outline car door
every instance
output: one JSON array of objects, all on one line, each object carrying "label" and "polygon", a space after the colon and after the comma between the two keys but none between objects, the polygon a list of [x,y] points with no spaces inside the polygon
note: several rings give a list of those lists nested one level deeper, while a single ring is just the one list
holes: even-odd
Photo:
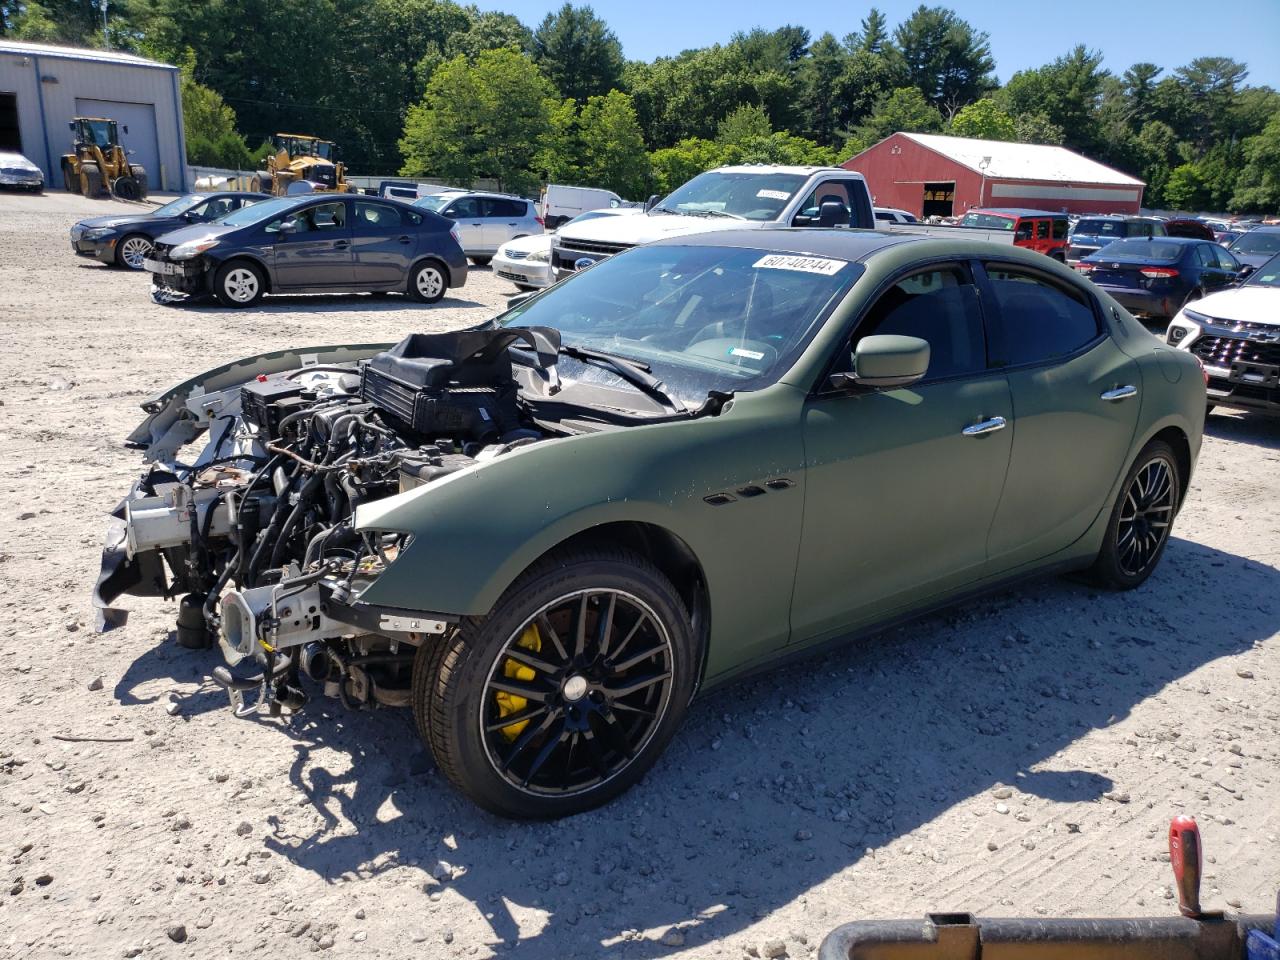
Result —
[{"label": "car door", "polygon": [[484,223],[482,217],[482,198],[469,196],[460,198],[452,202],[442,211],[442,215],[456,221],[462,248],[468,254],[483,252],[486,248],[483,233]]},{"label": "car door", "polygon": [[1227,287],[1237,279],[1234,271],[1224,268],[1216,253],[1217,248],[1215,244],[1204,242],[1196,245],[1195,254],[1201,273],[1201,287],[1206,294],[1218,291]]},{"label": "car door", "polygon": [[416,251],[417,231],[411,224],[406,224],[404,212],[392,205],[372,200],[356,199],[353,204],[354,214],[351,225],[351,244],[355,284],[362,286],[367,285],[377,286],[398,284],[406,281],[407,273]]},{"label": "car door", "polygon": [[1101,307],[1084,287],[1020,264],[990,261],[976,268],[987,317],[992,362],[1005,368],[1013,403],[1013,447],[1003,492],[987,546],[995,569],[1005,569],[1052,555],[1080,538],[1096,518],[1128,457],[1141,402],[1142,381],[1138,364],[1115,345],[1100,314]]},{"label": "car door", "polygon": [[[319,287],[349,287],[353,282],[353,267],[348,203],[345,199],[309,203],[292,209],[288,215],[267,228],[274,237],[274,290]],[[292,230],[283,229],[285,223],[292,223]]]},{"label": "car door", "polygon": [[482,198],[482,229],[485,250],[495,252],[502,244],[524,232],[521,228],[521,218],[525,215],[526,202],[502,198]]},{"label": "car door", "polygon": [[886,287],[864,314],[836,356],[837,369],[849,370],[856,341],[872,333],[917,336],[931,343],[930,370],[918,385],[892,390],[838,390],[822,385],[806,405],[802,426],[806,459],[806,498],[792,612],[792,642],[806,642],[839,634],[981,577],[986,564],[986,542],[1010,456],[1012,406],[1005,374],[988,368],[979,297],[966,264],[948,263],[909,270]]}]

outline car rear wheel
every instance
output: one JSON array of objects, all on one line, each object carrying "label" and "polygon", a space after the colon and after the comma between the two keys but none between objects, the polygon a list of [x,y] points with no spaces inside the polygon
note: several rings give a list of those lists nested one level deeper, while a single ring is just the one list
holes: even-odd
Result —
[{"label": "car rear wheel", "polygon": [[554,555],[530,568],[502,597],[488,617],[466,619],[450,638],[420,648],[414,670],[413,702],[416,725],[446,777],[477,804],[497,814],[522,819],[553,818],[581,812],[609,801],[639,780],[661,753],[682,720],[693,691],[697,660],[691,624],[682,602],[669,580],[644,558],[622,550],[590,550]]},{"label": "car rear wheel", "polygon": [[442,299],[447,288],[447,281],[442,267],[437,262],[428,261],[414,266],[409,279],[408,288],[408,295],[419,302],[434,303]]},{"label": "car rear wheel", "polygon": [[265,278],[260,268],[253,264],[243,260],[229,262],[220,267],[215,276],[213,290],[216,299],[225,306],[240,308],[247,307],[257,303],[265,293]]},{"label": "car rear wheel", "polygon": [[118,266],[137,271],[144,269],[144,261],[151,255],[153,248],[153,242],[143,234],[129,234],[120,240],[117,245],[115,257]]},{"label": "car rear wheel", "polygon": [[1167,545],[1175,515],[1181,501],[1182,481],[1174,452],[1168,444],[1157,440],[1143,448],[1125,478],[1111,516],[1103,543],[1092,569],[1093,576],[1100,584],[1113,589],[1132,589],[1145,581],[1157,566]]},{"label": "car rear wheel", "polygon": [[486,266],[490,264],[493,256],[471,256],[470,258],[473,264],[480,266]]}]

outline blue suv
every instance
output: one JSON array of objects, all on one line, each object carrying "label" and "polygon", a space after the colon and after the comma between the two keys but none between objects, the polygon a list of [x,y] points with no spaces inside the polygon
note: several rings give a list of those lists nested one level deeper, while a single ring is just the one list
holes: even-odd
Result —
[{"label": "blue suv", "polygon": [[1110,243],[1120,239],[1135,238],[1162,237],[1167,234],[1162,221],[1150,218],[1113,215],[1080,218],[1070,233],[1066,256],[1068,265],[1074,266],[1082,259],[1098,251]]}]

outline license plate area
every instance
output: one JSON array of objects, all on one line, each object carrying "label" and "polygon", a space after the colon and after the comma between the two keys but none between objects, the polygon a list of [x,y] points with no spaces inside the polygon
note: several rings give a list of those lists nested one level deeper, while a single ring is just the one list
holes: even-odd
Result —
[{"label": "license plate area", "polygon": [[152,259],[144,259],[143,263],[144,269],[149,272],[168,276],[179,275],[184,272],[182,265],[174,263],[157,261]]},{"label": "license plate area", "polygon": [[1228,378],[1230,382],[1241,383],[1269,388],[1280,387],[1280,366],[1236,361],[1231,364]]}]

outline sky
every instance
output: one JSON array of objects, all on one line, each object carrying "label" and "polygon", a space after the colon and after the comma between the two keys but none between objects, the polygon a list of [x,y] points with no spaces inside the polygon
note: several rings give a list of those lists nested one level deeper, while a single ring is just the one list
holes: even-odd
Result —
[{"label": "sky", "polygon": [[[1020,69],[1041,66],[1080,43],[1104,52],[1104,66],[1118,75],[1135,62],[1150,61],[1170,71],[1199,56],[1229,56],[1250,66],[1247,83],[1280,87],[1280,0],[1006,0],[929,0],[929,5],[947,5],[989,36],[998,78],[1003,82]],[[871,4],[832,3],[828,0],[789,0],[785,3],[738,0],[596,0],[590,5],[618,36],[628,59],[646,60],[728,40],[734,32],[759,26],[771,29],[790,23],[805,26],[815,37],[828,30],[838,38],[856,30]],[[559,8],[564,0],[478,0],[480,9],[510,12],[535,29],[546,14]],[[918,6],[921,0],[876,0],[892,28]]]}]

